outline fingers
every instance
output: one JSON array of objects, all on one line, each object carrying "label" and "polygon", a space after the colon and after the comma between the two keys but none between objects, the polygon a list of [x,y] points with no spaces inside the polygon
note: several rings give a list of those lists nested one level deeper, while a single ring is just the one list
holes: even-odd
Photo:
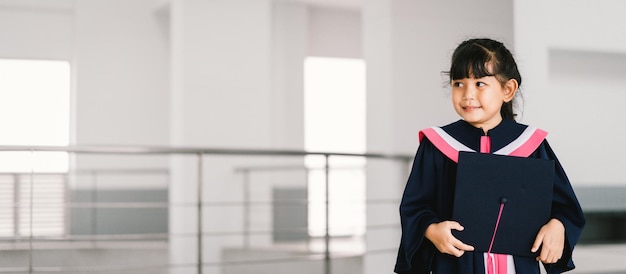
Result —
[{"label": "fingers", "polygon": [[447,253],[456,257],[461,257],[465,252],[465,251],[455,248],[457,247],[452,246],[444,252],[442,253]]},{"label": "fingers", "polygon": [[472,246],[465,244],[462,242],[456,239],[455,239],[441,252],[446,253],[457,257],[461,257],[466,251],[473,251],[474,248]]},{"label": "fingers", "polygon": [[541,252],[536,258],[536,260],[548,264],[556,263],[562,256],[564,248],[564,228],[561,222],[555,219],[553,219],[540,230],[531,249],[532,252],[536,252],[541,245]]},{"label": "fingers", "polygon": [[544,234],[540,231],[536,237],[536,238],[532,246],[531,251],[532,252],[536,252],[539,248],[540,247],[542,242],[543,242]]},{"label": "fingers", "polygon": [[[465,252],[466,251],[473,251],[474,247],[464,243],[453,236],[451,235],[451,242],[450,242],[452,249],[452,253],[451,255],[458,257],[462,256]],[[454,229],[455,230],[459,231],[463,231],[464,227],[459,223],[455,221],[448,221],[448,225],[450,230]]]},{"label": "fingers", "polygon": [[425,235],[436,247],[440,252],[452,255],[458,257],[462,256],[466,251],[472,251],[475,249],[473,247],[462,242],[456,238],[452,234],[452,230],[456,230],[461,231],[465,229],[458,222],[452,221],[445,221],[443,222],[434,224],[428,227]]},{"label": "fingers", "polygon": [[544,249],[546,250],[542,250],[541,254],[536,258],[536,260],[548,264],[556,263],[561,257],[561,254],[560,254],[553,249]]},{"label": "fingers", "polygon": [[464,229],[464,227],[459,223],[455,221],[447,221],[449,228],[452,229],[459,231],[463,231]]},{"label": "fingers", "polygon": [[465,251],[473,251],[474,249],[474,247],[470,245],[464,243],[459,240],[456,240],[456,242],[454,244],[455,247],[460,250]]},{"label": "fingers", "polygon": [[560,259],[561,259],[563,251],[563,247],[561,245],[552,243],[548,243],[544,242],[541,252],[537,258],[536,257],[537,261],[540,261],[547,264],[555,263]]}]

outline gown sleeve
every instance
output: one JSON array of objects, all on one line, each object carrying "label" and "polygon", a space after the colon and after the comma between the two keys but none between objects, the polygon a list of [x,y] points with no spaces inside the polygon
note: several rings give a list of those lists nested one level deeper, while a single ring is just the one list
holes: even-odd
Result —
[{"label": "gown sleeve", "polygon": [[420,273],[429,273],[433,256],[436,249],[431,242],[425,239],[425,230],[429,225],[440,221],[435,211],[436,203],[435,199],[436,195],[436,182],[437,178],[435,164],[437,155],[435,147],[424,137],[417,151],[408,180],[405,187],[400,206],[400,214],[402,234],[397,260],[394,271],[397,273],[413,274]]},{"label": "gown sleeve", "polygon": [[537,151],[539,158],[549,159],[555,161],[555,176],[553,194],[552,212],[551,213],[552,217],[561,221],[565,228],[565,243],[562,258],[554,264],[543,264],[548,274],[556,273],[560,273],[574,269],[574,264],[572,258],[572,252],[581,234],[585,223],[585,219],[580,205],[568,178],[565,172],[552,149],[546,140],[545,140]]}]

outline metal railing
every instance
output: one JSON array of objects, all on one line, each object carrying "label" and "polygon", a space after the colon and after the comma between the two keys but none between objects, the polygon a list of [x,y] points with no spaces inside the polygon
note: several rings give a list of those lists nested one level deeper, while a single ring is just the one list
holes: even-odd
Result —
[{"label": "metal railing", "polygon": [[[205,211],[207,206],[224,206],[223,203],[206,202],[203,196],[206,186],[205,158],[209,156],[222,157],[301,157],[316,155],[323,157],[324,185],[324,202],[325,230],[323,238],[323,253],[319,256],[314,254],[305,256],[303,260],[323,260],[323,273],[331,274],[331,255],[330,210],[330,175],[333,168],[329,160],[333,157],[364,157],[368,159],[381,159],[396,162],[408,171],[412,156],[377,153],[351,153],[311,152],[292,150],[224,149],[199,148],[143,147],[57,146],[0,146],[0,151],[25,151],[33,153],[54,151],[59,152],[67,152],[74,156],[95,155],[120,155],[169,157],[177,155],[193,156],[197,171],[195,175],[197,197],[195,203],[130,201],[122,202],[113,202],[99,201],[97,191],[92,192],[92,201],[65,201],[66,213],[65,218],[73,218],[71,210],[86,209],[91,211],[91,231],[87,234],[74,234],[66,225],[66,233],[52,237],[34,235],[31,227],[30,234],[26,237],[15,236],[3,238],[5,245],[0,251],[20,249],[19,246],[30,254],[25,266],[5,266],[0,264],[0,272],[25,273],[82,271],[87,272],[109,271],[113,273],[120,270],[162,269],[188,268],[195,264],[195,273],[203,273],[207,267],[262,263],[264,260],[220,262],[205,261],[205,237],[224,235],[229,231],[221,231],[205,232],[204,225],[206,216]],[[33,255],[37,247],[51,242],[57,245],[61,243],[76,247],[88,242],[92,242],[91,247],[102,241],[107,242],[141,241],[154,240],[167,244],[172,237],[194,237],[196,252],[195,263],[161,263],[136,265],[82,266],[67,267],[61,266],[38,266],[33,263]],[[163,233],[135,233],[98,234],[97,210],[105,208],[157,208],[165,210],[174,207],[195,208],[196,229],[197,233],[192,234],[167,231]],[[252,204],[246,188],[243,201],[239,205],[243,206],[242,220],[243,232],[232,232],[241,235],[244,239],[245,247],[250,247],[250,236],[252,232],[250,228],[250,209]],[[249,188],[250,181],[245,176],[254,170],[254,166],[248,166],[234,170],[244,175],[244,184]],[[114,174],[121,171],[117,168],[100,170],[91,168],[89,172],[107,172]],[[167,177],[168,184],[171,179],[168,170],[159,168],[155,171]],[[154,172],[156,169],[136,168],[136,172]],[[70,170],[70,177],[86,170]],[[399,200],[387,201],[378,200],[374,203],[397,203]],[[266,264],[282,260],[275,258],[265,260]],[[275,166],[276,171],[285,171],[283,166]],[[302,166],[297,168],[309,173],[307,168]],[[32,189],[34,182],[32,175],[29,185]],[[98,190],[97,180],[91,187]],[[271,233],[271,231],[256,231],[261,234]],[[99,244],[100,248],[107,244]],[[373,202],[365,200],[366,204]],[[19,207],[19,202],[13,206]],[[170,184],[164,188],[171,188]],[[75,161],[80,164],[80,160]]]}]

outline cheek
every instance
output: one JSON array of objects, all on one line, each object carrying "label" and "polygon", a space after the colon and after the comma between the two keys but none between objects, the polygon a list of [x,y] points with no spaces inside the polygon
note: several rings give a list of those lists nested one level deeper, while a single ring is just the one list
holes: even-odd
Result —
[{"label": "cheek", "polygon": [[453,103],[457,103],[461,101],[462,97],[463,96],[459,93],[461,92],[452,92],[451,95],[451,100]]},{"label": "cheek", "polygon": [[494,110],[498,110],[501,108],[503,101],[501,98],[489,98],[489,100],[488,101],[484,101],[486,102],[485,105],[488,105],[489,108]]}]

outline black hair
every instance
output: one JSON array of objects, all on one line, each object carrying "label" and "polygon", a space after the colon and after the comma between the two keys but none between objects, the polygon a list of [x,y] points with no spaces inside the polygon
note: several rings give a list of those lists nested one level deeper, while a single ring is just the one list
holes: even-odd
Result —
[{"label": "black hair", "polygon": [[[480,78],[488,76],[494,76],[504,86],[506,82],[512,79],[516,80],[520,87],[522,83],[522,79],[515,61],[512,54],[501,42],[486,38],[481,38],[477,39],[470,39],[463,42],[456,48],[452,56],[450,71],[445,73],[449,75],[450,81],[467,78]],[[513,111],[513,100],[503,103],[500,113],[504,119],[514,120],[516,115]]]}]

